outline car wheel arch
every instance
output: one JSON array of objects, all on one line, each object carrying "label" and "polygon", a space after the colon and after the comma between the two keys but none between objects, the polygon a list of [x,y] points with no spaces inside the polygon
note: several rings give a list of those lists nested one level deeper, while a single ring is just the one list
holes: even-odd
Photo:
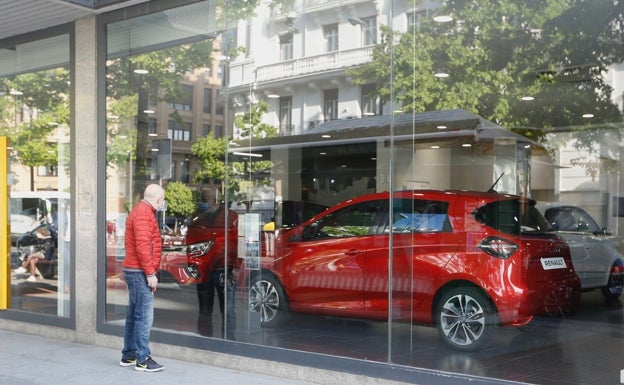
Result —
[{"label": "car wheel arch", "polygon": [[498,310],[496,305],[489,294],[482,287],[475,283],[471,281],[467,280],[455,280],[447,282],[443,285],[439,287],[432,299],[431,306],[431,315],[432,323],[435,324],[436,316],[436,312],[438,305],[440,301],[447,292],[454,289],[462,287],[469,287],[478,290],[488,299],[490,304],[496,313],[498,314]]}]

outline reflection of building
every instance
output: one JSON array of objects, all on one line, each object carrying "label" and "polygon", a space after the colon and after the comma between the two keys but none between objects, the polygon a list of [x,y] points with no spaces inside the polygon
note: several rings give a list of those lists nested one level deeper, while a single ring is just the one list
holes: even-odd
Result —
[{"label": "reflection of building", "polygon": [[366,95],[375,88],[375,84],[353,85],[343,69],[370,61],[373,46],[379,37],[378,23],[388,24],[387,2],[359,1],[346,6],[337,1],[326,1],[310,6],[309,2],[295,3],[290,10],[282,11],[261,8],[249,23],[239,22],[237,38],[238,44],[248,49],[247,55],[234,59],[230,65],[229,92],[232,98],[246,103],[233,104],[234,108],[244,109],[246,104],[258,99],[266,99],[270,105],[270,111],[265,118],[266,122],[279,128],[280,135],[301,134],[322,122],[339,119],[347,119],[381,114],[379,102]]},{"label": "reflection of building", "polygon": [[[223,137],[225,121],[223,104],[219,102],[217,95],[218,89],[222,83],[222,76],[218,53],[215,53],[210,67],[199,68],[185,75],[180,85],[181,93],[175,100],[165,101],[159,101],[151,94],[147,99],[147,108],[143,112],[142,119],[146,119],[147,133],[152,151],[150,162],[153,170],[151,177],[162,178],[163,180],[178,181],[193,185],[193,169],[191,157],[191,145],[201,138],[206,136]],[[115,168],[113,174],[116,182],[119,198],[107,203],[110,212],[125,212],[124,204],[128,202],[129,196],[132,192],[133,177],[131,173],[132,165],[127,168]],[[162,149],[164,145],[172,156],[162,159]]]}]

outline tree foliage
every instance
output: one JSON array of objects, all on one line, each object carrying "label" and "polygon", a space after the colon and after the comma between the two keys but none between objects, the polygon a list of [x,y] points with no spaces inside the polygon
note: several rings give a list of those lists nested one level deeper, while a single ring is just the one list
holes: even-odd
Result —
[{"label": "tree foliage", "polygon": [[171,182],[167,184],[165,191],[165,197],[167,204],[167,211],[174,216],[187,216],[192,214],[195,210],[195,205],[192,190],[181,182]]},{"label": "tree foliage", "polygon": [[[403,33],[382,26],[382,43],[376,46],[370,63],[348,71],[356,84],[377,83],[377,94],[385,102],[393,102],[405,112],[418,112],[458,108],[462,108],[507,127],[528,127],[540,130],[556,127],[582,125],[586,123],[580,115],[590,112],[596,116],[594,123],[621,121],[620,113],[610,98],[612,91],[602,75],[609,66],[624,59],[622,24],[624,1],[590,2],[578,0],[505,0],[477,2],[465,0],[446,1],[438,13],[452,15],[454,22],[439,23],[430,19]],[[438,78],[433,75],[441,69],[451,75],[447,78]],[[522,96],[534,96],[532,103],[521,100]],[[524,134],[531,136],[540,131],[528,130]]]}]

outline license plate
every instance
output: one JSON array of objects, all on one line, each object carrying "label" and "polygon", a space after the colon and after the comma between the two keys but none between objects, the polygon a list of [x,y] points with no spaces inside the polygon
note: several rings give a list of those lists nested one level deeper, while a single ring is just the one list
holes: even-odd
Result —
[{"label": "license plate", "polygon": [[564,269],[566,268],[566,264],[564,258],[560,257],[555,257],[551,258],[541,258],[541,263],[544,270],[560,269]]}]

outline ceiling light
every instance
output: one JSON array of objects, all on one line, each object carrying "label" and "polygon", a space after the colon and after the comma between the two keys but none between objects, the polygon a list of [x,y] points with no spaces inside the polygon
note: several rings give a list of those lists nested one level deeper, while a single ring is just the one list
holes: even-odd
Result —
[{"label": "ceiling light", "polygon": [[152,148],[151,151],[154,152],[159,152],[159,149],[157,148]]},{"label": "ceiling light", "polygon": [[327,134],[323,134],[321,137],[326,139],[331,138],[331,135]]},{"label": "ceiling light", "polygon": [[471,147],[473,146],[469,143],[465,143],[461,145],[463,146],[461,147],[467,147],[465,148]]},{"label": "ceiling light", "polygon": [[440,72],[437,72],[433,75],[437,78],[446,78],[450,76],[447,72],[443,71],[438,71]]},{"label": "ceiling light", "polygon": [[133,72],[137,74],[148,74],[149,72],[148,70],[142,69],[135,69]]},{"label": "ceiling light", "polygon": [[150,133],[149,132],[148,136],[153,137],[159,136],[156,134],[158,133],[152,133],[154,132]]},{"label": "ceiling light", "polygon": [[449,22],[453,20],[452,16],[448,15],[441,15],[433,17],[435,18],[432,19],[437,22],[444,23]]},{"label": "ceiling light", "polygon": [[534,100],[534,97],[532,96],[523,96],[521,99],[521,100],[526,101],[530,101]]},{"label": "ceiling light", "polygon": [[267,98],[274,99],[276,99],[280,97],[278,94],[267,94]]},{"label": "ceiling light", "polygon": [[447,129],[447,126],[443,125],[438,125],[436,128],[441,130],[446,129]]},{"label": "ceiling light", "polygon": [[594,116],[594,114],[588,113],[584,114],[581,116],[584,118],[593,118]]},{"label": "ceiling light", "polygon": [[233,152],[234,155],[244,156],[251,157],[263,157],[263,155],[262,154],[254,153],[249,153],[237,152]]},{"label": "ceiling light", "polygon": [[150,109],[145,109],[147,110],[142,111],[147,114],[151,114],[155,113],[155,111]]},{"label": "ceiling light", "polygon": [[432,149],[438,149],[441,147],[438,145],[433,145],[429,147]]}]

